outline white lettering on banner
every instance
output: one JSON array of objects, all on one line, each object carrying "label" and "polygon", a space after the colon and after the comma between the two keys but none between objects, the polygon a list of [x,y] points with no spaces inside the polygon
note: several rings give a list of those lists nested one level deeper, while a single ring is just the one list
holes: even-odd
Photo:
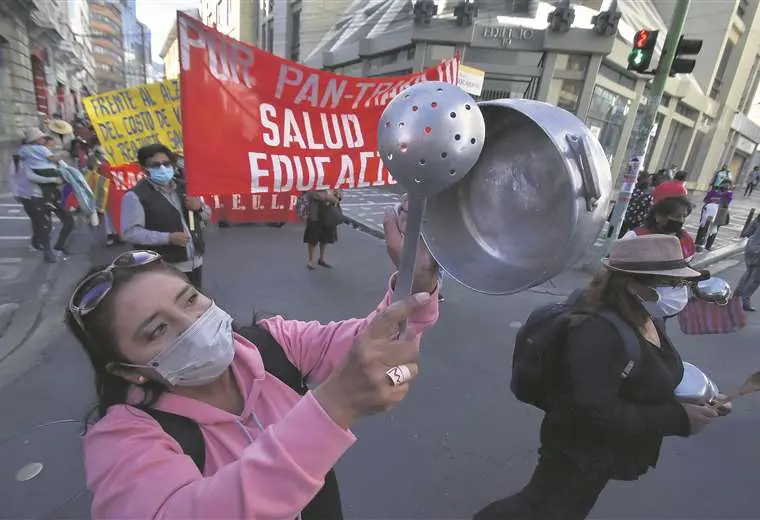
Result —
[{"label": "white lettering on banner", "polygon": [[[182,16],[179,20],[179,40],[182,68],[186,71],[191,70],[191,48],[203,49],[207,53],[210,72],[215,79],[240,84],[242,75],[242,84],[251,89],[255,83],[251,73],[254,62],[254,51],[241,42],[229,41],[225,38],[206,31],[200,22]],[[193,29],[197,36],[191,38],[189,28]]]},{"label": "white lettering on banner", "polygon": [[[325,181],[326,166],[332,162],[330,157],[269,154],[258,152],[248,152],[251,180],[251,193],[280,193],[296,191],[300,192],[329,189]],[[375,187],[387,184],[395,184],[395,180],[384,172],[384,166],[378,152],[359,152],[359,167],[358,176],[354,163],[355,154],[342,154],[340,160],[340,173],[336,186],[348,189],[363,187]],[[370,160],[376,162],[376,168],[372,172]],[[270,180],[269,186],[263,185],[262,179]]]},{"label": "white lettering on banner", "polygon": [[264,142],[267,146],[292,148],[297,147],[304,150],[318,150],[326,148],[335,150],[347,148],[362,148],[364,144],[364,138],[361,129],[361,124],[356,114],[334,114],[319,113],[319,119],[325,143],[317,142],[313,132],[311,114],[295,111],[289,108],[283,109],[283,124],[278,123],[278,108],[270,104],[263,103],[259,105],[261,125],[266,129],[262,136]]},{"label": "white lettering on banner", "polygon": [[[270,201],[269,205],[264,204],[262,195],[257,195],[253,194],[251,197],[251,209],[255,211],[270,210],[286,210],[290,211],[294,210],[297,204],[298,196],[290,194],[273,194],[269,197]],[[230,208],[225,208],[235,211],[247,211],[248,207],[242,203],[244,194],[234,194],[230,196],[232,203]],[[224,208],[222,201],[221,196],[217,195],[213,195],[213,209],[218,210]]]},{"label": "white lettering on banner", "polygon": [[[292,99],[295,105],[306,104],[313,108],[336,108],[343,103],[352,101],[352,108],[357,109],[361,104],[366,108],[373,106],[384,106],[402,91],[413,85],[427,80],[424,75],[419,74],[410,79],[401,80],[396,83],[359,82],[354,84],[352,91],[348,91],[349,81],[344,79],[332,78],[323,79],[319,73],[311,73],[305,76],[302,69],[285,63],[280,65],[275,92],[275,97],[279,99]],[[451,69],[452,65],[438,67],[438,75],[440,80],[451,82]]]}]

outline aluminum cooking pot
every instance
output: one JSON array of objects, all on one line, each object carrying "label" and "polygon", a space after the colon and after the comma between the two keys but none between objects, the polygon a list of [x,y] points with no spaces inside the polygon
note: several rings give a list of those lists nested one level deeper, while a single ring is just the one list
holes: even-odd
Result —
[{"label": "aluminum cooking pot", "polygon": [[712,277],[708,279],[700,281],[693,286],[693,290],[694,294],[697,298],[707,302],[720,304],[723,305],[727,304],[732,294],[732,290],[728,282],[720,278]]},{"label": "aluminum cooking pot", "polygon": [[429,198],[423,228],[423,237],[434,258],[449,275],[470,289],[487,294],[513,294],[540,284],[554,277],[580,260],[597,239],[607,215],[611,188],[610,167],[602,147],[583,122],[567,111],[542,102],[518,99],[479,102],[486,124],[485,144],[479,160],[467,176],[449,188]]},{"label": "aluminum cooking pot", "polygon": [[676,399],[681,402],[700,405],[704,405],[710,403],[715,400],[719,393],[717,385],[703,372],[695,366],[687,362],[683,362],[684,371],[682,379],[675,391]]}]

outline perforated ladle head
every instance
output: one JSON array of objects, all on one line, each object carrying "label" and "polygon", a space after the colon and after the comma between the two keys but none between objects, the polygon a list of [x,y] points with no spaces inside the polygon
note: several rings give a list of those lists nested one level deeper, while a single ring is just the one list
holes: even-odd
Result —
[{"label": "perforated ladle head", "polygon": [[399,94],[387,105],[380,119],[378,130],[378,149],[385,165],[394,178],[406,188],[410,196],[426,197],[439,192],[462,179],[476,163],[483,147],[485,136],[485,124],[483,116],[475,101],[466,93],[454,85],[442,82],[422,82],[410,87]]}]

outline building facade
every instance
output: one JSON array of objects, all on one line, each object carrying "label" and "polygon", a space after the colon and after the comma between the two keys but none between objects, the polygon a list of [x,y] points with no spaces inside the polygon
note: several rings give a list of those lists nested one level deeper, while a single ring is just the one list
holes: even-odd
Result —
[{"label": "building facade", "polygon": [[[173,79],[178,78],[180,73],[179,48],[176,25],[175,23],[167,36],[159,56],[163,62],[163,75],[164,79]],[[182,11],[187,15],[200,20],[201,15],[199,9],[190,9]]]},{"label": "building facade", "polygon": [[[346,0],[260,0],[258,16],[258,45],[264,50],[293,61],[302,61],[311,54],[349,6],[357,5],[357,9],[363,9],[358,3]],[[372,2],[363,1],[365,8]]]},{"label": "building facade", "polygon": [[[675,3],[668,0],[617,0],[621,18],[614,34],[598,35],[591,20],[600,11],[609,9],[611,0],[588,0],[574,3],[574,19],[565,33],[551,30],[547,21],[556,6],[535,0],[480,0],[478,16],[471,25],[456,25],[454,11],[459,2],[438,0],[437,13],[426,23],[415,23],[414,7],[420,0],[354,0],[304,59],[309,65],[351,75],[370,76],[395,75],[418,71],[459,53],[462,63],[486,71],[481,99],[525,97],[549,102],[577,114],[598,137],[610,160],[613,175],[619,176],[630,155],[628,148],[632,132],[645,104],[651,78],[626,71],[627,59],[635,32],[644,28],[660,31],[653,67],[662,48]],[[760,128],[747,117],[760,77],[760,3],[738,0],[706,2],[692,1],[685,29],[686,37],[705,40],[693,74],[669,78],[646,154],[645,168],[650,171],[674,166],[688,171],[690,187],[704,189],[710,182],[715,171],[725,162],[739,181],[750,165],[750,158],[760,140]]]},{"label": "building facade", "polygon": [[137,20],[136,11],[136,0],[126,0],[122,15],[124,67],[126,86],[130,87],[144,84],[148,82],[150,77],[149,67],[152,63],[150,56],[151,49],[150,32],[146,26]]},{"label": "building facade", "polygon": [[89,0],[90,11],[91,36],[96,69],[96,77],[99,92],[103,92],[125,88],[127,84],[126,79],[123,17],[126,6],[126,0]]},{"label": "building facade", "polygon": [[257,44],[259,36],[258,27],[259,0],[200,0],[200,20],[205,24],[215,28],[224,34],[233,38],[253,45]]},{"label": "building facade", "polygon": [[32,126],[42,126],[45,120],[54,117],[70,119],[81,113],[81,98],[95,91],[92,62],[87,59],[88,36],[72,20],[86,19],[87,14],[82,12],[80,3],[73,2],[76,9],[62,0],[4,0],[0,5],[0,192],[7,191],[7,166],[11,155],[20,145],[23,129]]}]

